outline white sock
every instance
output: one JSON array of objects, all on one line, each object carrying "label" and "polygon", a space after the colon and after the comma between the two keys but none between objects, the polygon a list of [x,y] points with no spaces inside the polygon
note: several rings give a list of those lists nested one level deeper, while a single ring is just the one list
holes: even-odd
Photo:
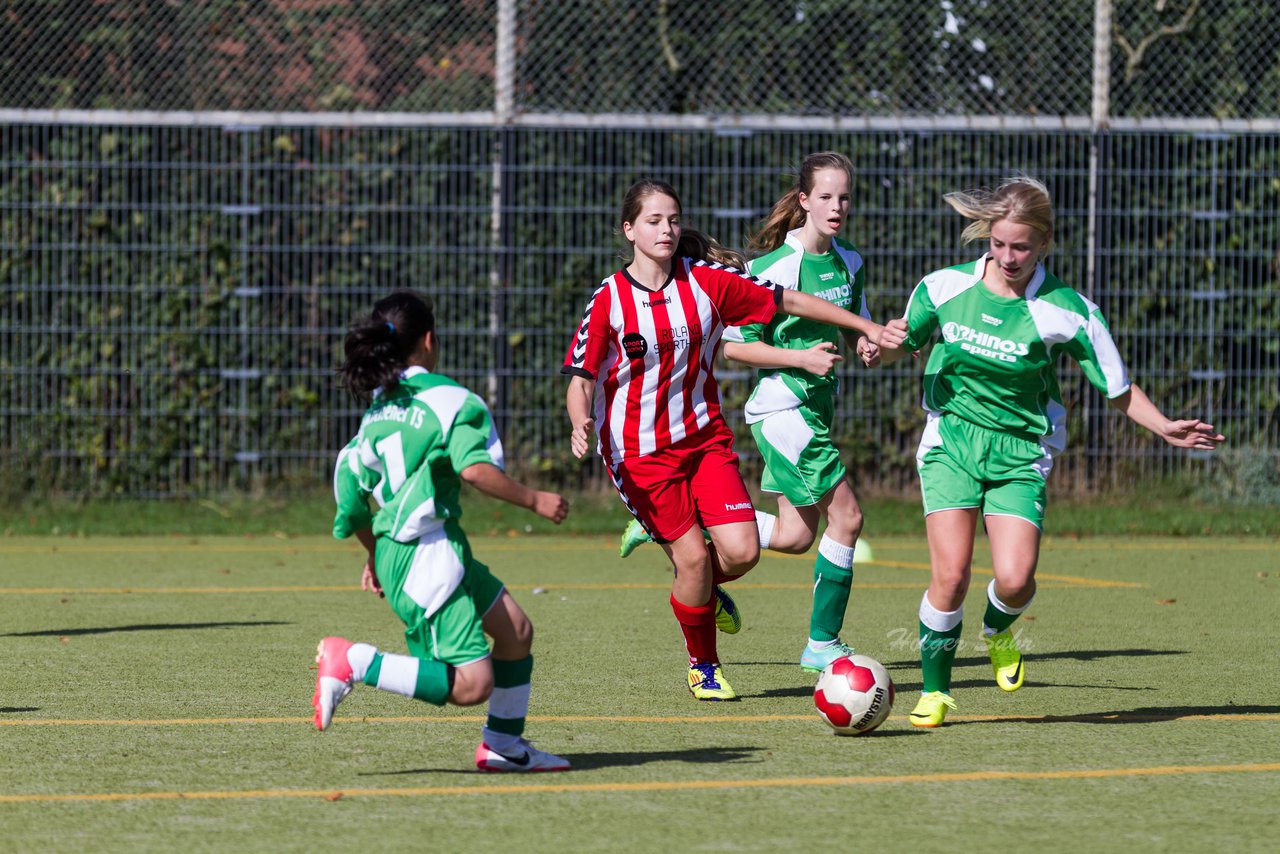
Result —
[{"label": "white sock", "polygon": [[758,510],[755,513],[759,537],[759,544],[762,549],[768,549],[777,520],[777,516]]},{"label": "white sock", "polygon": [[482,730],[482,737],[484,744],[494,751],[507,755],[513,755],[517,753],[522,737],[492,730],[486,726]]},{"label": "white sock", "polygon": [[841,544],[824,533],[819,545],[819,553],[830,562],[836,566],[845,569],[851,569],[853,564],[854,546]]},{"label": "white sock", "polygon": [[809,648],[813,651],[818,652],[828,648],[840,642],[839,637],[831,640],[817,640],[810,638],[808,642]]},{"label": "white sock", "polygon": [[938,632],[945,632],[955,628],[962,620],[963,614],[963,605],[955,610],[949,612],[941,611],[933,606],[928,600],[927,590],[922,598],[919,610],[919,619],[930,630]]},{"label": "white sock", "polygon": [[419,669],[419,659],[412,656],[397,654],[383,653],[381,668],[378,677],[376,688],[408,697],[414,697]]},{"label": "white sock", "polygon": [[353,682],[358,682],[362,681],[377,652],[376,647],[366,643],[356,643],[349,648],[347,654],[349,664],[352,668]]}]

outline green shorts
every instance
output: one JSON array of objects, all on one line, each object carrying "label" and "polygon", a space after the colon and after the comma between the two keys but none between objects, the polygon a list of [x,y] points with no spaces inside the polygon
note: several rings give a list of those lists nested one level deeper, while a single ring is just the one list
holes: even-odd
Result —
[{"label": "green shorts", "polygon": [[434,659],[458,666],[481,660],[491,654],[481,619],[502,593],[505,585],[492,574],[486,565],[474,559],[468,541],[459,527],[453,521],[407,545],[382,536],[376,541],[375,568],[391,607],[406,626],[405,637],[409,652],[416,657]]},{"label": "green shorts", "polygon": [[983,515],[1005,515],[1023,518],[1042,529],[1046,499],[1046,474],[1051,464],[1051,453],[1038,442],[986,429],[952,415],[930,416],[917,453],[917,466],[920,476],[925,515],[947,509],[980,508]]},{"label": "green shorts", "polygon": [[831,437],[831,427],[834,420],[834,400],[830,393],[818,393],[795,408],[776,411],[751,424],[752,433],[764,464],[761,487],[764,492],[779,493],[795,506],[815,505],[845,478],[846,470]]}]

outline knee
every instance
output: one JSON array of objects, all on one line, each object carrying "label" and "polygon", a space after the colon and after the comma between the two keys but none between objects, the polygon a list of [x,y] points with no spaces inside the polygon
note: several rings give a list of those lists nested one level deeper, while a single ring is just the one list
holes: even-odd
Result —
[{"label": "knee", "polygon": [[740,575],[748,571],[759,561],[760,551],[758,542],[746,541],[723,547],[717,546],[717,551],[723,571],[728,575]]},{"label": "knee", "polygon": [[1026,577],[1009,580],[998,580],[995,585],[995,593],[1000,602],[1012,608],[1019,608],[1028,604],[1034,596],[1036,589],[1034,576],[1028,575]]},{"label": "knee", "polygon": [[931,589],[953,603],[959,603],[963,601],[969,585],[969,568],[966,566],[953,568],[938,568],[934,570],[931,583]]},{"label": "knee", "polygon": [[860,508],[854,508],[848,515],[848,526],[850,531],[855,539],[861,535],[863,529],[864,517]]},{"label": "knee", "polygon": [[838,541],[846,543],[854,542],[861,535],[864,519],[862,511],[857,505],[847,507],[831,508],[828,514],[828,523],[827,534]]},{"label": "knee", "polygon": [[513,620],[513,627],[512,636],[507,643],[514,655],[508,657],[522,657],[531,652],[534,632],[531,620],[522,612],[517,619]]},{"label": "knee", "polygon": [[[481,704],[488,700],[492,693],[494,685],[491,667],[478,668],[469,666],[455,670],[454,684],[450,696],[450,701],[456,705],[463,706],[469,706]],[[479,669],[483,672],[474,672]]]},{"label": "knee", "polygon": [[811,529],[798,527],[782,530],[775,528],[774,534],[769,544],[770,550],[776,551],[787,554],[803,554],[811,548],[817,533]]}]

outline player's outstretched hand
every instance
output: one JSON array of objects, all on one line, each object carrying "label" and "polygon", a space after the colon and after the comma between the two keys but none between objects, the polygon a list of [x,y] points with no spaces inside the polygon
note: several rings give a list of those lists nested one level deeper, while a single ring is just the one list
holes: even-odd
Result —
[{"label": "player's outstretched hand", "polygon": [[830,342],[822,342],[809,348],[799,351],[801,368],[818,376],[825,376],[833,371],[835,366],[844,359],[837,351],[836,346]]},{"label": "player's outstretched hand", "polygon": [[565,519],[569,511],[569,502],[561,495],[551,492],[539,491],[535,493],[533,511],[538,515],[559,524]]},{"label": "player's outstretched hand", "polygon": [[366,562],[363,568],[361,580],[361,590],[375,593],[381,598],[385,598],[385,594],[376,573],[374,566],[373,558],[369,558]]},{"label": "player's outstretched hand", "polygon": [[1164,440],[1174,447],[1201,450],[1213,450],[1225,440],[1224,436],[1216,432],[1213,426],[1198,420],[1174,420],[1167,422],[1160,434]]},{"label": "player's outstretched hand", "polygon": [[871,342],[875,344],[882,350],[900,350],[906,341],[907,327],[906,319],[896,318],[891,320],[881,328],[881,334]]},{"label": "player's outstretched hand", "polygon": [[590,439],[594,431],[594,419],[589,418],[581,424],[573,428],[571,434],[571,449],[576,458],[581,459],[590,451]]},{"label": "player's outstretched hand", "polygon": [[880,348],[864,336],[860,338],[857,343],[856,350],[857,354],[865,366],[869,368],[875,367],[881,362]]}]

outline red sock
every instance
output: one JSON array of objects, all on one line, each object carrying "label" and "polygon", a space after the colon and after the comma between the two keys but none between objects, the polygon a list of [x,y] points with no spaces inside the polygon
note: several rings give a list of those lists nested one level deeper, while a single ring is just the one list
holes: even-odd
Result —
[{"label": "red sock", "polygon": [[717,643],[713,601],[709,600],[707,604],[697,607],[685,605],[677,600],[673,594],[670,599],[672,609],[684,635],[691,664],[718,662]]}]

